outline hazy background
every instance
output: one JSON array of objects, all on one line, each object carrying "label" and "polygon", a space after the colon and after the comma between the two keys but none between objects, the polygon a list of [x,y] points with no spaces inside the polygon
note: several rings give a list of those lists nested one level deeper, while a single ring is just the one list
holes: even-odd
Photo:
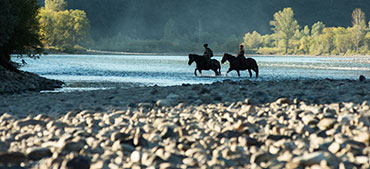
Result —
[{"label": "hazy background", "polygon": [[86,11],[89,20],[91,24],[91,36],[94,41],[98,41],[104,39],[107,41],[116,41],[109,38],[125,39],[124,38],[139,40],[146,39],[158,40],[164,37],[166,25],[170,22],[171,29],[173,29],[175,39],[185,38],[194,42],[204,43],[210,41],[217,41],[211,38],[223,39],[232,37],[236,45],[241,41],[244,34],[255,30],[261,34],[271,33],[271,27],[268,22],[272,19],[274,13],[286,7],[292,7],[295,13],[295,17],[298,21],[299,25],[303,26],[307,25],[311,27],[314,22],[321,21],[327,26],[342,26],[344,27],[351,26],[351,17],[352,11],[356,8],[361,8],[366,14],[370,13],[370,0],[67,0],[69,9],[80,9]]}]

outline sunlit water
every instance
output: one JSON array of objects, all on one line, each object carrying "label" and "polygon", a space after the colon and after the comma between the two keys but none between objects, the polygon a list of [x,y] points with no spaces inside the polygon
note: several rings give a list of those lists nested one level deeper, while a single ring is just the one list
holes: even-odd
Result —
[{"label": "sunlit water", "polygon": [[[370,78],[370,62],[354,62],[352,58],[336,58],[316,57],[294,56],[256,56],[252,57],[258,62],[260,72],[258,79],[256,79],[253,71],[253,78],[249,78],[249,71],[241,71],[242,78],[238,78],[235,71],[229,73],[227,78],[224,76],[229,66],[228,63],[222,64],[221,72],[222,76],[218,77],[214,77],[214,71],[203,71],[202,77],[194,77],[195,62],[190,66],[187,64],[188,56],[141,55],[46,55],[36,60],[29,58],[23,58],[28,63],[20,69],[36,73],[44,77],[65,81],[67,85],[63,90],[91,90],[97,88],[110,88],[112,83],[120,84],[127,83],[146,85],[156,85],[163,86],[187,84],[208,83],[229,79],[234,80],[246,79],[257,80],[268,80],[299,79],[311,78],[318,79],[326,78],[337,79],[358,79],[359,75],[364,75]],[[20,58],[12,58],[16,62],[21,62]],[[97,87],[89,84],[101,84]],[[221,56],[217,57],[214,59],[221,60]]]}]

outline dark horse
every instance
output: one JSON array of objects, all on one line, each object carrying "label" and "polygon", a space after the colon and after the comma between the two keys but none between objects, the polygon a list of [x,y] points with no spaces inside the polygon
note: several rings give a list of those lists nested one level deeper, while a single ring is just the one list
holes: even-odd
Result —
[{"label": "dark horse", "polygon": [[258,77],[258,67],[257,63],[254,59],[250,58],[246,58],[244,62],[247,64],[242,64],[241,62],[236,59],[238,58],[227,53],[225,53],[221,61],[221,63],[223,63],[227,61],[229,61],[230,65],[230,67],[226,74],[227,77],[227,73],[231,72],[233,70],[237,71],[238,76],[240,77],[240,70],[245,70],[249,69],[248,70],[251,78],[252,76],[251,68],[256,74],[256,77]]},{"label": "dark horse", "polygon": [[196,68],[194,72],[195,76],[197,76],[197,75],[196,71],[198,70],[201,75],[202,71],[203,70],[212,70],[215,72],[216,76],[221,75],[221,67],[219,61],[215,60],[217,59],[211,59],[209,64],[205,58],[206,57],[195,54],[189,54],[189,59],[188,64],[190,65],[194,62],[196,62]]}]

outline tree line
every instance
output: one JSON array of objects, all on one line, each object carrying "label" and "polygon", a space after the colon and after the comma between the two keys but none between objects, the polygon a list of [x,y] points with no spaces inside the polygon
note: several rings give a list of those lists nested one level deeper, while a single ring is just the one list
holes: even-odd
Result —
[{"label": "tree line", "polygon": [[275,13],[272,20],[270,22],[273,32],[274,33],[262,35],[255,31],[244,34],[243,43],[246,47],[246,49],[249,53],[272,54],[292,54],[315,55],[351,55],[358,54],[365,55],[370,54],[370,29],[366,22],[365,14],[359,7],[352,11],[352,26],[346,27],[328,27],[320,21],[315,23],[310,27],[307,25],[302,28],[294,17],[294,12],[292,8],[284,8],[284,9]]},{"label": "tree line", "polygon": [[[232,1],[190,0],[164,0],[160,2],[153,0],[115,0],[107,1],[92,0],[88,1],[84,0],[67,1],[61,0],[0,0],[0,25],[0,65],[5,68],[16,71],[10,63],[11,54],[18,54],[36,57],[42,53],[44,48],[60,51],[71,52],[88,48],[107,50],[142,52],[183,52],[202,51],[202,43],[209,43],[211,48],[220,52],[236,52],[240,43],[244,44],[249,53],[277,54],[312,54],[316,55],[327,54],[331,55],[340,54],[370,54],[370,37],[369,28],[363,10],[358,8],[348,13],[343,6],[362,6],[369,12],[370,2],[362,0],[351,1],[345,0],[339,0],[334,3],[330,0],[326,1],[311,0],[303,1],[284,0],[283,4],[277,5],[277,1],[263,0]],[[349,22],[337,19],[324,19],[325,22],[317,22],[309,26],[302,27],[297,23],[304,23],[311,22],[314,14],[304,18],[302,14],[311,9],[306,6],[308,1],[313,9],[327,8],[325,11],[336,17],[348,18]],[[279,11],[275,9],[281,6],[293,6]],[[273,16],[270,22],[265,23],[269,13]],[[342,7],[338,10],[345,9],[340,14],[335,7]],[[297,16],[293,11],[297,6],[298,12]],[[343,21],[345,26],[338,25]],[[241,33],[249,30],[247,34]],[[104,8],[108,4],[109,8]],[[319,15],[322,10],[318,10]],[[246,4],[250,6],[242,6]]]}]

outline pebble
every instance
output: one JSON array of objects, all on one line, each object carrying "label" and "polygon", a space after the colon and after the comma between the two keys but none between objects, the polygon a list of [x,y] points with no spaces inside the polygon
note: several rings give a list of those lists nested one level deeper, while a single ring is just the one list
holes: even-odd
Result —
[{"label": "pebble", "polygon": [[336,143],[338,142],[334,142],[331,144],[330,145],[328,148],[329,151],[334,154],[338,152],[340,149],[340,144]]},{"label": "pebble", "polygon": [[131,153],[130,158],[132,162],[137,163],[141,161],[141,157],[142,155],[139,151],[135,151]]},{"label": "pebble", "polygon": [[[78,168],[228,168],[338,168],[342,167],[353,168],[368,168],[370,164],[369,158],[370,154],[370,121],[368,113],[370,97],[361,91],[368,89],[370,82],[315,80],[271,82],[247,81],[228,82],[200,85],[142,87],[101,91],[73,93],[44,94],[30,94],[19,96],[0,96],[9,109],[5,110],[4,106],[0,106],[0,167],[21,164],[26,168]],[[49,113],[37,108],[32,108],[31,103],[35,105],[55,101],[55,105],[44,105],[55,111]],[[18,102],[23,102],[29,110],[21,109]],[[70,106],[58,105],[59,101]],[[283,90],[281,86],[285,88],[298,90]],[[357,93],[361,93],[361,97],[355,97]],[[16,113],[18,109],[26,112]],[[348,94],[339,94],[345,90]],[[317,93],[318,89],[325,92]],[[153,91],[155,95],[149,95]],[[38,100],[37,104],[32,100]]]},{"label": "pebble", "polygon": [[335,120],[337,119],[329,118],[323,118],[325,119],[321,119],[320,122],[316,125],[322,130],[324,130],[331,129],[337,121]]}]

